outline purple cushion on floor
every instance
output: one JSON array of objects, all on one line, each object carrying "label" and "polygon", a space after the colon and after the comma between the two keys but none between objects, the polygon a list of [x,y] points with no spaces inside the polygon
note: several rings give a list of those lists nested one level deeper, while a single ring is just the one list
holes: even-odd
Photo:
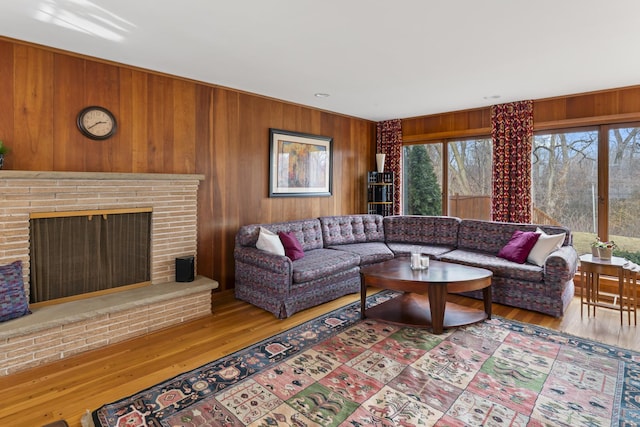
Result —
[{"label": "purple cushion on floor", "polygon": [[300,259],[304,257],[304,252],[300,243],[295,236],[295,232],[279,232],[278,234],[283,245],[285,250],[285,255],[293,261]]},{"label": "purple cushion on floor", "polygon": [[24,287],[22,271],[22,261],[16,261],[8,265],[0,266],[0,322],[23,316],[30,313]]},{"label": "purple cushion on floor", "polygon": [[498,253],[498,257],[522,264],[526,261],[529,254],[540,236],[540,234],[533,232],[524,232],[519,230],[515,230],[510,240]]}]

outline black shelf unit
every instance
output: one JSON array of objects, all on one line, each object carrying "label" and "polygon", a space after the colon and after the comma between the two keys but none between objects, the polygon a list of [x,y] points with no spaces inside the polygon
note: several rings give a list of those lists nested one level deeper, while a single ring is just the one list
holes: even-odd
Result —
[{"label": "black shelf unit", "polygon": [[378,172],[373,171],[368,172],[367,189],[367,210],[369,214],[376,214],[386,216],[393,215],[394,185],[394,172]]}]

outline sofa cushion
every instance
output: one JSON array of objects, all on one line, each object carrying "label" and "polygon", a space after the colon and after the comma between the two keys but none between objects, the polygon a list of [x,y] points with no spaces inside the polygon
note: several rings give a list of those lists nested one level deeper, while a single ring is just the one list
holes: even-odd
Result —
[{"label": "sofa cushion", "polygon": [[293,261],[293,272],[292,277],[293,283],[299,283],[317,279],[323,276],[329,276],[358,266],[360,262],[360,257],[353,253],[329,249],[315,249],[310,251],[306,251],[304,258]]},{"label": "sofa cushion", "polygon": [[262,250],[266,251],[273,254],[283,256],[285,255],[285,250],[283,245],[278,235],[263,227],[260,227],[259,232],[258,238],[256,244],[256,248]]},{"label": "sofa cushion", "polygon": [[387,242],[387,245],[392,252],[397,256],[409,256],[412,252],[416,252],[427,255],[434,258],[439,258],[443,254],[455,249],[453,246],[446,246],[422,244]]},{"label": "sofa cushion", "polygon": [[277,234],[279,232],[293,232],[296,238],[300,243],[304,251],[314,249],[323,248],[322,233],[320,227],[320,221],[317,219],[304,219],[284,222],[263,224],[257,224],[247,225],[240,227],[236,235],[236,243],[241,246],[246,246],[255,247],[259,234],[260,227],[265,228]]},{"label": "sofa cushion", "polygon": [[563,233],[549,235],[539,228],[537,228],[535,233],[539,234],[539,238],[534,246],[528,256],[527,261],[538,266],[543,266],[547,257],[554,251],[560,248],[565,239],[566,235],[567,234]]},{"label": "sofa cushion", "polygon": [[484,252],[497,255],[500,250],[510,239],[514,231],[518,230],[530,232],[535,232],[538,227],[548,234],[566,233],[563,245],[571,245],[571,239],[570,231],[566,227],[530,224],[508,223],[478,220],[463,219],[460,224],[458,234],[458,240],[457,249],[463,249]]},{"label": "sofa cushion", "polygon": [[300,259],[304,257],[304,252],[299,242],[295,236],[294,232],[279,232],[278,235],[284,247],[285,255],[293,261]]},{"label": "sofa cushion", "polygon": [[365,265],[389,260],[394,258],[393,252],[389,249],[387,245],[381,242],[371,242],[369,243],[360,243],[330,246],[330,249],[345,251],[356,254],[360,257],[360,265]]},{"label": "sofa cushion", "polygon": [[319,218],[321,225],[322,235],[325,247],[346,244],[372,242],[384,242],[385,238],[383,224],[383,217],[380,215],[370,215],[365,214],[361,215],[330,216]]},{"label": "sofa cushion", "polygon": [[519,230],[515,230],[509,242],[498,252],[498,257],[522,264],[527,261],[528,256],[541,234],[533,232],[524,232]]},{"label": "sofa cushion", "polygon": [[457,249],[440,256],[442,260],[487,269],[493,272],[494,276],[515,279],[530,282],[541,282],[544,280],[543,273],[543,268],[528,263],[520,264],[487,253]]},{"label": "sofa cushion", "polygon": [[409,243],[451,247],[456,247],[458,243],[458,228],[461,220],[455,217],[433,216],[405,215],[383,217],[383,221],[385,236],[385,240],[388,244],[393,243]]},{"label": "sofa cushion", "polygon": [[20,317],[30,313],[23,282],[22,261],[16,261],[10,264],[0,266],[0,322]]}]

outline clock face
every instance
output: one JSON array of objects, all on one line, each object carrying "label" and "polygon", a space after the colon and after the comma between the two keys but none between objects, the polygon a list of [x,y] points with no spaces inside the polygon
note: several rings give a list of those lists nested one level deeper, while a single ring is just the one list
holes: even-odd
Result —
[{"label": "clock face", "polygon": [[77,124],[80,131],[86,136],[93,139],[102,140],[111,137],[115,132],[117,126],[115,118],[111,112],[101,107],[92,106],[84,109],[79,113],[77,120]]}]

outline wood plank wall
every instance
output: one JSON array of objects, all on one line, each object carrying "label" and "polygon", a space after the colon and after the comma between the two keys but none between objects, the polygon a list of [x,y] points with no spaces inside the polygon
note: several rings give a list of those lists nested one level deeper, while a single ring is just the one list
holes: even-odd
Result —
[{"label": "wood plank wall", "polygon": [[[233,287],[233,250],[235,233],[240,225],[330,215],[366,212],[366,172],[375,166],[375,123],[246,93],[81,56],[0,37],[0,137],[12,151],[5,158],[5,168],[15,170],[53,171],[164,173],[196,173],[205,175],[198,195],[198,273],[219,281],[221,290]],[[268,198],[268,131],[269,127],[334,137],[333,197]],[[118,120],[118,132],[108,141],[93,141],[82,136],[75,125],[78,111],[89,105],[99,105],[110,109]]]},{"label": "wood plank wall", "polygon": [[[592,125],[607,123],[619,123],[632,122],[640,120],[640,86],[628,87],[538,100],[534,100],[534,130],[557,129]],[[489,135],[491,130],[490,113],[489,107],[402,119],[403,143],[414,143],[464,137]]]},{"label": "wood plank wall", "polygon": [[[111,63],[0,37],[0,137],[12,150],[5,160],[5,169],[28,170],[175,173],[200,173],[206,175],[199,192],[198,272],[219,281],[223,290],[233,287],[233,248],[235,232],[240,225],[311,217],[366,212],[365,176],[375,165],[375,123],[229,89]],[[268,131],[270,127],[334,137],[333,197],[325,198],[268,198]],[[533,101],[535,130],[608,122],[615,123],[640,120],[640,86]],[[490,107],[403,119],[403,137],[406,143],[489,134],[490,130]],[[119,128],[115,137],[103,142],[95,142],[83,137],[75,126],[76,114],[87,105],[102,105],[116,113]]]}]

